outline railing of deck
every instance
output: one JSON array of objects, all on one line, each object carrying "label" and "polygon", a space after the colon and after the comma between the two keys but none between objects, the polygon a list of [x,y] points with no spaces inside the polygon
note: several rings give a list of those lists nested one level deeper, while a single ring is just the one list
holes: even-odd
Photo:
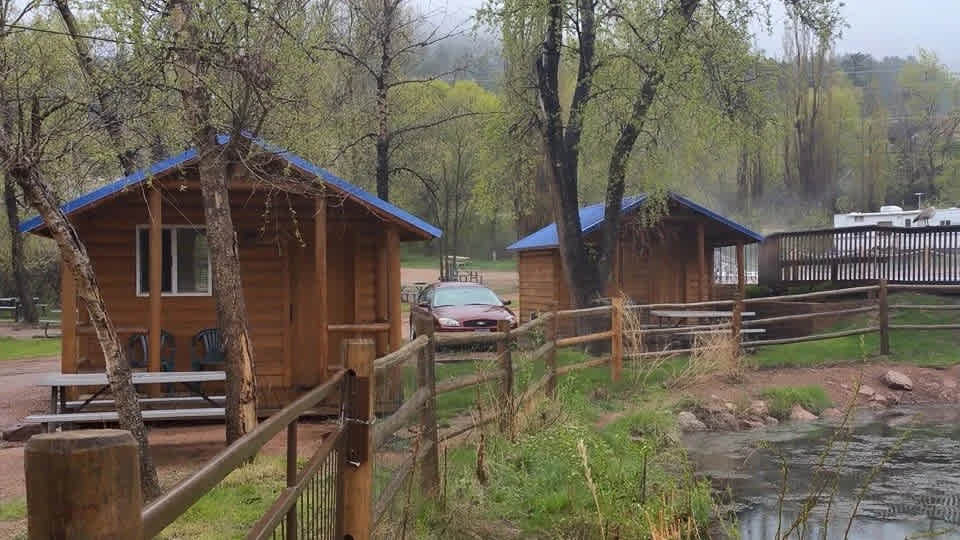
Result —
[{"label": "railing of deck", "polygon": [[865,283],[884,279],[892,283],[915,284],[949,284],[960,283],[960,226],[944,226],[907,228],[884,226],[869,226],[786,232],[769,235],[761,245],[759,260],[759,278],[761,284],[770,285],[824,282]]}]

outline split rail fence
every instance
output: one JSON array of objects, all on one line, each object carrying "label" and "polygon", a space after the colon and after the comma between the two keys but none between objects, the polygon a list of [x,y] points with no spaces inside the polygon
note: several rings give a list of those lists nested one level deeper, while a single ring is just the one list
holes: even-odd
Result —
[{"label": "split rail fence", "polygon": [[[348,339],[343,347],[344,366],[321,385],[258,425],[254,431],[227,447],[197,472],[133,515],[119,513],[100,497],[100,507],[82,498],[84,485],[101,491],[117,478],[103,478],[104,462],[84,460],[66,479],[51,478],[50,468],[31,468],[31,460],[44,456],[30,447],[40,437],[64,437],[64,433],[34,437],[27,449],[28,518],[31,538],[57,537],[55,527],[76,527],[78,518],[92,528],[90,537],[138,537],[153,538],[234,470],[251,460],[268,441],[286,429],[286,487],[252,528],[246,538],[321,539],[368,539],[382,525],[401,492],[410,490],[417,476],[422,497],[436,497],[441,487],[440,450],[444,442],[494,422],[504,433],[512,429],[516,411],[536,396],[554,396],[559,376],[605,365],[613,382],[621,378],[625,361],[640,361],[652,355],[689,353],[694,349],[654,350],[634,346],[636,328],[624,328],[630,312],[669,309],[733,308],[731,323],[639,329],[645,337],[695,331],[728,331],[737,339],[743,327],[789,323],[823,317],[834,318],[868,314],[861,326],[803,336],[749,341],[750,348],[878,333],[881,353],[890,353],[890,330],[960,330],[960,324],[891,324],[890,313],[897,310],[960,310],[960,304],[926,305],[890,304],[890,291],[960,293],[960,286],[926,285],[890,285],[882,281],[874,285],[775,297],[726,300],[681,304],[630,305],[615,297],[609,305],[547,313],[514,329],[503,323],[490,333],[435,333],[432,319],[415,321],[417,337],[393,353],[375,359],[372,339]],[[493,389],[496,405],[465,424],[440,428],[436,407],[445,394],[482,385]],[[437,380],[438,348],[448,348],[479,347],[495,350],[493,368]],[[374,390],[376,377],[390,377],[415,363],[416,382],[406,400],[390,416],[378,419],[374,416]],[[298,462],[297,419],[320,406],[333,403],[340,413],[329,423],[329,432],[303,465]],[[742,320],[744,308],[763,301],[819,301],[836,297],[847,303],[826,311]],[[403,430],[408,433],[404,459],[375,488],[374,473],[376,452],[399,441]],[[575,346],[589,351],[574,363],[558,364],[558,350]],[[518,369],[541,375],[529,378],[524,388],[516,385]],[[45,459],[73,463],[58,444],[57,455]],[[39,501],[35,493],[49,494],[52,489],[60,495]],[[100,458],[115,459],[117,454],[106,452]],[[860,304],[848,308],[851,297]],[[135,452],[130,466],[136,471]],[[84,512],[73,512],[83,504]]]}]

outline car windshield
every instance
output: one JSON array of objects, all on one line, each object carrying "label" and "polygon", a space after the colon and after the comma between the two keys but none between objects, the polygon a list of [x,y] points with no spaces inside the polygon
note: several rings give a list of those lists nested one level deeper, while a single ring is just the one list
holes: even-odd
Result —
[{"label": "car windshield", "polygon": [[491,290],[481,287],[455,287],[453,288],[440,288],[436,289],[433,305],[435,307],[463,305],[487,305],[502,306],[500,299]]}]

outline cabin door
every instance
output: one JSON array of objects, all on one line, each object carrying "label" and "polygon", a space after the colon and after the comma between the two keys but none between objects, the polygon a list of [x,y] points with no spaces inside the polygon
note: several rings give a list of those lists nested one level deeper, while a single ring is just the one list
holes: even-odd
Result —
[{"label": "cabin door", "polygon": [[651,246],[649,259],[650,285],[649,295],[650,303],[662,303],[685,302],[686,298],[684,285],[686,277],[685,265],[681,263],[685,260],[684,253],[687,247],[679,243],[674,243],[658,241]]}]

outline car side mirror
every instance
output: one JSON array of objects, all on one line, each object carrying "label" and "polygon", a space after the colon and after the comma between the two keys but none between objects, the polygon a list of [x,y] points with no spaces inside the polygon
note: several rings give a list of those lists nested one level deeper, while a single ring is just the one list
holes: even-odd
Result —
[{"label": "car side mirror", "polygon": [[508,300],[502,300],[502,304],[506,306],[511,305],[511,300],[507,299]]}]

